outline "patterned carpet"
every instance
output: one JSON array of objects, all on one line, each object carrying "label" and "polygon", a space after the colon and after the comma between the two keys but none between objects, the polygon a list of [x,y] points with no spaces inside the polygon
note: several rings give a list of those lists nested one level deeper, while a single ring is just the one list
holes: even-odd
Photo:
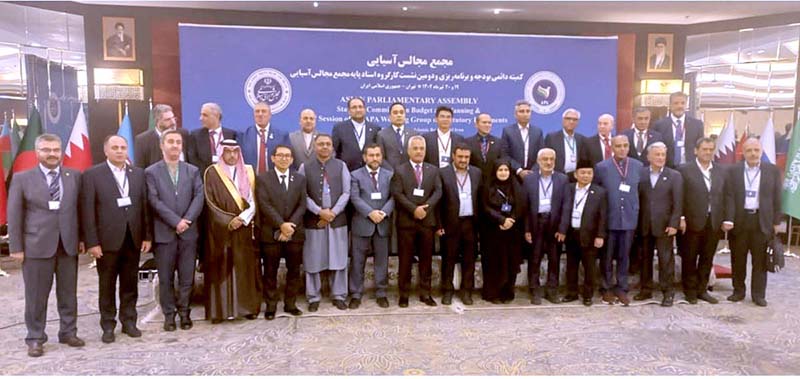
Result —
[{"label": "patterned carpet", "polygon": [[[0,317],[0,375],[175,375],[275,375],[280,374],[335,375],[573,375],[596,374],[629,375],[692,375],[800,374],[800,313],[800,289],[796,287],[800,261],[788,257],[786,271],[769,277],[768,308],[757,307],[748,299],[736,305],[723,300],[731,291],[730,280],[721,280],[715,287],[719,305],[688,305],[679,293],[676,306],[666,309],[652,303],[634,304],[629,307],[600,305],[598,297],[590,309],[575,302],[570,304],[531,306],[521,286],[513,304],[495,306],[479,300],[467,308],[457,300],[450,306],[427,307],[412,297],[409,309],[398,309],[396,292],[390,295],[391,309],[378,309],[371,292],[357,311],[337,311],[326,299],[317,313],[294,318],[279,313],[277,320],[232,321],[214,325],[202,320],[202,304],[196,304],[192,314],[197,321],[191,331],[164,332],[149,283],[141,283],[139,312],[143,337],[135,340],[117,331],[117,343],[100,343],[97,308],[97,276],[82,256],[79,278],[79,335],[87,341],[85,348],[70,348],[55,342],[58,325],[52,294],[48,327],[51,342],[45,345],[45,356],[35,359],[27,357],[24,342],[22,278],[19,265],[5,258],[0,263],[13,276],[0,279],[5,308]],[[728,264],[728,255],[717,256],[717,264]],[[306,303],[298,304],[305,311]]]}]

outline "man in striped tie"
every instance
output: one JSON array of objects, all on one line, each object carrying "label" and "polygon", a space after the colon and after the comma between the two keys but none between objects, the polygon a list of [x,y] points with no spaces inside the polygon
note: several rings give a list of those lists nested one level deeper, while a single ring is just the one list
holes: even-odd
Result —
[{"label": "man in striped tie", "polygon": [[27,329],[26,342],[29,356],[38,357],[44,354],[43,345],[48,339],[45,330],[47,318],[47,305],[54,278],[56,278],[56,294],[60,321],[59,342],[74,347],[85,346],[84,341],[77,337],[77,254],[84,251],[78,235],[78,194],[80,190],[80,172],[62,167],[61,138],[52,134],[41,134],[35,141],[36,153],[39,163],[36,167],[15,175],[10,187],[8,207],[10,250],[16,259],[22,259],[22,269],[25,288],[25,321]]}]

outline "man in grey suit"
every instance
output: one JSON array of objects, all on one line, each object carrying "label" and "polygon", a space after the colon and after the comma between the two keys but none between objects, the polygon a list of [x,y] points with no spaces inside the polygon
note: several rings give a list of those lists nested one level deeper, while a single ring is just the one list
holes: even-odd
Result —
[{"label": "man in grey suit", "polygon": [[388,260],[389,240],[391,215],[394,209],[394,201],[391,197],[390,190],[391,179],[394,173],[390,170],[381,167],[383,156],[381,146],[372,142],[366,146],[363,155],[365,165],[351,172],[351,193],[350,200],[355,210],[352,220],[352,258],[349,273],[349,290],[351,298],[349,305],[349,309],[357,309],[360,305],[363,292],[364,270],[366,259],[369,252],[373,251],[377,303],[382,308],[387,308],[389,304],[386,295],[386,291],[388,283]]},{"label": "man in grey suit", "polygon": [[405,107],[402,103],[396,102],[390,105],[389,112],[389,116],[391,125],[383,129],[378,133],[377,142],[381,147],[385,155],[385,159],[389,166],[394,169],[401,164],[409,160],[407,152],[408,141],[411,136],[419,134],[415,130],[405,127],[406,117],[406,112]]},{"label": "man in grey suit", "polygon": [[291,146],[292,154],[295,158],[291,166],[292,170],[297,170],[300,165],[315,157],[316,155],[314,140],[318,134],[316,130],[316,115],[313,110],[308,108],[301,111],[299,121],[301,129],[293,132],[289,134],[289,139]]},{"label": "man in grey suit", "polygon": [[15,175],[11,184],[8,199],[8,225],[10,250],[15,259],[23,259],[22,268],[25,291],[25,322],[27,330],[26,342],[29,356],[38,357],[43,355],[43,344],[48,340],[45,332],[48,300],[55,274],[56,280],[56,295],[60,320],[59,342],[74,347],[85,346],[84,341],[77,337],[77,253],[83,253],[83,245],[79,243],[78,214],[78,196],[80,184],[80,172],[62,167],[61,138],[52,134],[42,134],[35,141],[36,153],[39,163],[36,167]]},{"label": "man in grey suit", "polygon": [[[177,130],[170,130],[162,134],[161,144],[164,159],[145,170],[148,201],[152,209],[154,229],[155,255],[159,278],[159,287],[160,305],[165,316],[164,331],[172,331],[176,329],[175,318],[176,308],[181,320],[181,329],[187,330],[192,328],[189,304],[193,284],[197,247],[198,231],[196,222],[203,208],[204,200],[203,186],[199,169],[195,166],[179,160],[183,142],[182,136]],[[178,299],[175,298],[173,278],[177,269],[178,275]]]}]

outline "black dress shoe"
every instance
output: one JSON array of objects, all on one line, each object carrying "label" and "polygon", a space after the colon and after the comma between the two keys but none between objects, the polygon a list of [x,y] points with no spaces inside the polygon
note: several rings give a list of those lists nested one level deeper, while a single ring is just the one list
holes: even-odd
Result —
[{"label": "black dress shoe", "polygon": [[441,300],[443,305],[450,305],[452,304],[452,300],[453,294],[452,292],[445,292]]},{"label": "black dress shoe", "polygon": [[542,304],[541,295],[537,292],[539,291],[534,290],[531,295],[531,304],[536,305],[540,305]]},{"label": "black dress shoe", "polygon": [[258,317],[257,316],[256,314],[247,314],[249,315],[245,315],[244,318],[248,320],[254,320]]},{"label": "black dress shoe", "polygon": [[573,294],[569,294],[565,296],[564,297],[562,300],[563,303],[567,303],[572,302],[578,300],[579,296]]},{"label": "black dress shoe", "polygon": [[108,331],[104,331],[102,335],[101,340],[103,343],[113,343],[115,340],[115,335],[113,330],[106,330]]},{"label": "black dress shoe", "polygon": [[437,306],[437,303],[429,296],[422,296],[418,299],[426,305],[429,306]]},{"label": "black dress shoe", "polygon": [[71,347],[81,347],[85,346],[85,342],[83,340],[76,336],[71,336],[63,339],[59,339],[59,343],[64,344],[66,344]]},{"label": "black dress shoe", "polygon": [[489,301],[493,304],[502,304],[503,302],[499,299],[493,299]]},{"label": "black dress shoe", "polygon": [[698,297],[693,295],[689,295],[685,298],[687,302],[693,305],[698,303]]},{"label": "black dress shoe", "polygon": [[545,296],[545,299],[549,301],[550,303],[555,304],[559,304],[560,302],[560,301],[556,295],[551,293]]},{"label": "black dress shoe", "polygon": [[389,308],[389,303],[387,298],[385,297],[381,297],[377,298],[377,303],[380,308]]},{"label": "black dress shoe", "polygon": [[170,316],[165,316],[165,320],[163,326],[163,330],[170,332],[172,332],[176,330],[176,326],[175,317],[174,315]]},{"label": "black dress shoe", "polygon": [[132,325],[123,325],[121,330],[122,332],[130,337],[134,338],[138,338],[142,336],[142,332],[137,328],[135,324],[130,324]]},{"label": "black dress shoe", "polygon": [[673,306],[673,302],[674,298],[673,295],[665,295],[663,299],[662,298],[661,306],[665,307],[669,307]]},{"label": "black dress shoe", "polygon": [[728,297],[727,300],[733,302],[738,302],[744,300],[744,294],[740,294],[734,293]]},{"label": "black dress shoe", "polygon": [[275,318],[276,313],[273,311],[266,311],[264,317],[267,320],[274,320]]},{"label": "black dress shoe", "polygon": [[304,313],[302,311],[295,307],[293,308],[284,308],[284,312],[288,313],[293,316],[300,316]]},{"label": "black dress shoe", "polygon": [[27,352],[28,356],[33,357],[41,357],[43,354],[43,345],[41,342],[35,341],[37,342],[31,342],[28,346],[28,350]]},{"label": "black dress shoe", "polygon": [[[221,319],[212,319],[211,322],[212,325],[214,325],[222,323],[224,321]],[[181,327],[183,330],[183,323],[181,323]]]},{"label": "black dress shoe", "polygon": [[400,297],[398,303],[399,307],[403,308],[407,308],[409,305],[409,301],[408,297]]},{"label": "black dress shoe", "polygon": [[361,304],[361,300],[357,298],[353,298],[352,300],[351,298],[349,305],[348,304],[349,309],[353,309],[354,310],[359,308]]},{"label": "black dress shoe", "polygon": [[[193,323],[190,317],[188,315],[186,316],[181,316],[180,319],[180,328],[183,330],[188,330],[192,328],[193,327]],[[221,322],[221,319],[217,321]],[[213,324],[213,319],[212,322]]]},{"label": "black dress shoe", "polygon": [[698,300],[699,299],[707,302],[711,304],[716,304],[720,301],[713,296],[707,292],[704,292],[697,296]]},{"label": "black dress shoe", "polygon": [[342,300],[333,300],[332,302],[335,307],[340,310],[347,310],[348,308],[347,304]]},{"label": "black dress shoe", "polygon": [[308,309],[309,312],[317,312],[319,307],[319,302],[313,302],[309,304]]},{"label": "black dress shoe", "polygon": [[641,301],[651,299],[652,297],[652,293],[650,292],[646,292],[642,291],[635,295],[633,299],[637,301]]},{"label": "black dress shoe", "polygon": [[593,302],[592,298],[588,298],[588,297],[583,299],[583,305],[586,306],[590,306],[594,303]]},{"label": "black dress shoe", "polygon": [[764,299],[753,299],[753,301],[756,305],[761,307],[765,307],[768,305],[766,300]]},{"label": "black dress shoe", "polygon": [[461,298],[463,304],[466,305],[473,305],[474,302],[473,301],[471,294],[468,293],[468,294],[463,295]]}]

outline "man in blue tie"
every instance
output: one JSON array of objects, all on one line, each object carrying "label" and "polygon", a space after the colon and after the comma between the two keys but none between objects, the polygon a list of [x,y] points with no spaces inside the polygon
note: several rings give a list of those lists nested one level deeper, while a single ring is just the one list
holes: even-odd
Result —
[{"label": "man in blue tie", "polygon": [[667,146],[667,166],[671,168],[675,168],[687,162],[692,162],[696,159],[693,147],[697,140],[704,136],[704,129],[703,122],[685,114],[687,95],[681,92],[675,92],[670,95],[670,111],[667,116],[657,121],[654,125],[654,129],[662,135],[663,141]]}]

